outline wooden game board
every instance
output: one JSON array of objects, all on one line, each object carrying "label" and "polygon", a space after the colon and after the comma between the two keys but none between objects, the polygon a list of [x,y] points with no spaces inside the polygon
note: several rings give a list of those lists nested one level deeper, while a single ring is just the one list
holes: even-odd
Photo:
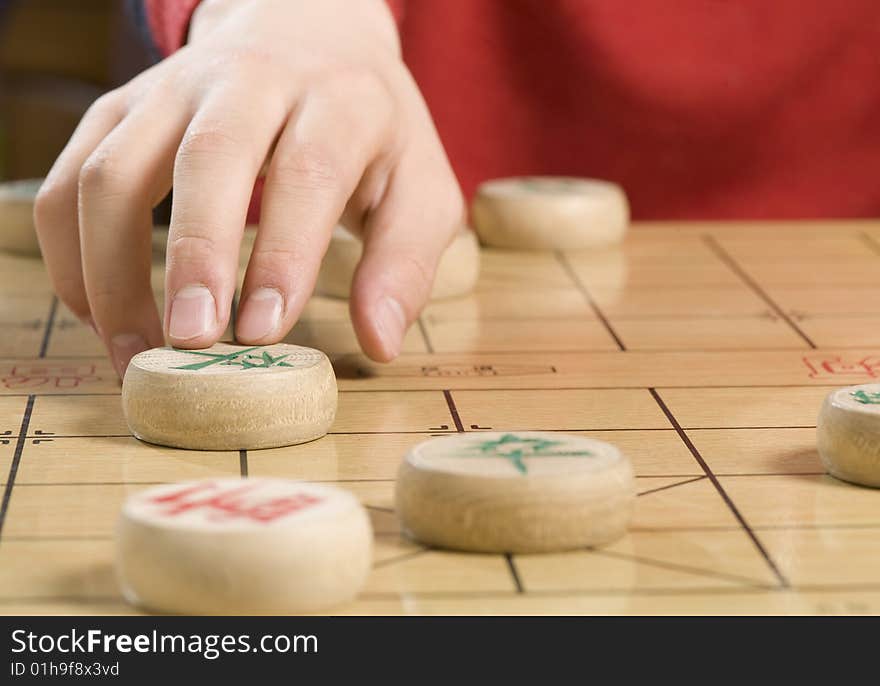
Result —
[{"label": "wooden game board", "polygon": [[[127,613],[112,576],[113,526],[123,497],[151,484],[216,475],[269,475],[336,483],[355,492],[370,509],[376,532],[375,569],[361,598],[342,613],[877,613],[880,606],[880,491],[847,485],[824,475],[815,450],[814,428],[821,399],[830,388],[880,378],[880,222],[809,223],[637,225],[622,248],[586,254],[521,254],[486,251],[478,292],[471,297],[431,304],[408,336],[401,359],[385,367],[360,357],[343,302],[315,298],[289,340],[324,349],[334,358],[340,385],[339,414],[331,435],[311,444],[283,449],[235,453],[182,451],[146,445],[130,437],[121,414],[118,383],[92,334],[55,301],[39,261],[0,257],[0,322],[0,464],[5,484],[0,545],[0,613]],[[541,556],[470,555],[428,550],[400,537],[393,509],[393,479],[406,447],[434,434],[488,430],[564,430],[614,442],[633,458],[640,492],[630,535],[607,548]]]}]

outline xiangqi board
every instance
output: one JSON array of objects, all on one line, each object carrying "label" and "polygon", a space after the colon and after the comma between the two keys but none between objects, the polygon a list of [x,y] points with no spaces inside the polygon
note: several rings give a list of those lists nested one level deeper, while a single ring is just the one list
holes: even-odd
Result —
[{"label": "xiangqi board", "polygon": [[[621,246],[600,251],[537,253],[483,250],[481,277],[472,296],[430,304],[407,336],[402,357],[390,365],[372,364],[360,355],[344,302],[314,297],[287,342],[326,351],[335,367],[339,389],[337,416],[327,436],[302,445],[265,450],[191,451],[146,444],[132,437],[123,415],[118,380],[93,333],[54,300],[40,261],[0,256],[0,316],[6,329],[0,345],[0,464],[6,477],[0,536],[0,610],[9,613],[120,613],[137,611],[124,602],[113,573],[115,523],[126,497],[155,486],[185,480],[248,476],[326,482],[355,494],[371,516],[374,534],[373,568],[358,599],[333,613],[871,613],[880,610],[877,574],[878,490],[854,486],[828,476],[817,451],[816,419],[831,390],[880,380],[880,226],[871,222],[635,225]],[[628,534],[605,547],[539,555],[469,554],[431,549],[402,536],[394,505],[394,483],[401,460],[414,445],[431,437],[487,431],[532,431],[567,432],[613,444],[632,460],[638,493]],[[160,298],[165,269],[157,260],[153,282]]]}]

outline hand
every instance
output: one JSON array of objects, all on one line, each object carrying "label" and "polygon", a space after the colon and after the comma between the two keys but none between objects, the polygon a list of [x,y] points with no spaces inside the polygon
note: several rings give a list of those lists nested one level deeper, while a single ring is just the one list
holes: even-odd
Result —
[{"label": "hand", "polygon": [[[93,322],[121,377],[133,354],[166,341],[179,348],[211,346],[226,328],[236,281],[238,254],[253,184],[263,168],[267,169],[259,229],[243,286],[235,337],[247,345],[278,342],[293,326],[312,291],[333,227],[340,218],[364,238],[364,254],[354,279],[350,305],[352,320],[362,349],[374,360],[387,361],[398,355],[404,334],[427,300],[437,262],[463,219],[461,194],[423,100],[401,59],[395,24],[383,0],[206,0],[194,14],[189,45],[92,105],[55,164],[37,198],[35,216],[43,256],[59,297],[80,319]],[[151,210],[174,185],[174,201],[168,242],[164,328],[160,322],[149,283]]]}]

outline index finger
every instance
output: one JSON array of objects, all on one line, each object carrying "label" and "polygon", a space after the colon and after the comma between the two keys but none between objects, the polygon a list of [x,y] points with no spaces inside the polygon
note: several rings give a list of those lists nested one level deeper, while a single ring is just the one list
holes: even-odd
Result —
[{"label": "index finger", "polygon": [[242,107],[243,96],[231,91],[218,94],[206,102],[191,122],[178,151],[174,174],[174,197],[167,249],[165,329],[171,345],[187,348],[209,347],[218,339],[227,325],[236,282],[239,248],[253,186],[266,155],[285,117],[285,108],[271,96],[250,100],[247,109]]}]

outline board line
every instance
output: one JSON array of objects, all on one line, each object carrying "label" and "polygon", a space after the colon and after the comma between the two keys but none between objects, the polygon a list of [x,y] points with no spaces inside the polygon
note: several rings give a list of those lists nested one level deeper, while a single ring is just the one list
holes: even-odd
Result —
[{"label": "board line", "polygon": [[47,319],[47,322],[41,343],[38,357],[45,359],[51,335],[53,330],[57,312],[58,304],[58,297],[53,295]]},{"label": "board line", "polygon": [[[652,387],[664,390],[745,389],[777,389],[781,388],[792,389],[838,388],[844,385],[844,379],[836,382],[820,383],[783,383],[771,385],[763,384],[713,384],[701,385],[687,384],[683,385],[669,384],[641,384],[593,386],[576,385],[540,386],[506,386],[488,387],[460,386],[449,390],[473,392],[542,391],[576,390],[595,391],[618,390],[647,390]],[[75,393],[4,393],[0,392],[0,398],[8,398],[17,397],[26,398],[31,395],[45,398],[82,397],[121,397],[120,392],[91,393],[87,392]],[[423,393],[442,392],[443,389],[435,387],[415,388],[381,388],[363,389],[347,388],[339,391],[340,394],[398,393]],[[871,377],[865,376],[865,383],[869,382]],[[422,379],[439,377],[422,377],[416,377]]]},{"label": "board line", "polygon": [[[538,358],[537,364],[550,365],[550,361],[555,355],[571,359],[587,354],[591,356],[611,356],[620,357],[622,352],[644,355],[662,354],[666,355],[683,354],[712,355],[770,353],[802,351],[807,349],[791,346],[780,348],[775,347],[685,348],[654,348],[621,350],[610,347],[567,349],[524,349],[436,351],[434,353],[401,351],[397,359],[406,361],[421,359],[435,364],[484,364],[490,361],[481,358],[492,356],[499,358],[497,362],[510,362],[506,358]],[[87,355],[52,355],[45,358],[54,362],[67,360],[86,361],[101,365],[106,358],[97,354]],[[831,353],[839,351],[873,351],[877,349],[877,344],[859,344],[855,345],[825,345],[820,352]],[[373,364],[358,350],[327,352],[332,361],[346,361],[355,356],[361,357],[364,363]],[[20,363],[42,359],[31,355],[21,356],[2,355],[0,363]],[[682,322],[708,319],[704,317],[681,318]],[[880,317],[880,310],[876,313],[863,313],[868,318]],[[821,318],[834,319],[839,317],[827,316],[821,312]],[[862,318],[862,314],[856,313],[854,318]],[[849,314],[841,314],[840,318],[847,318]],[[389,364],[388,369],[394,369],[394,364]],[[524,323],[534,320],[518,320]],[[583,322],[594,322],[590,318]],[[734,318],[739,322],[743,318]]]},{"label": "board line", "polygon": [[[173,483],[173,481],[35,481],[22,482],[18,480],[15,485],[22,488],[33,487],[62,487],[85,486],[140,486],[159,485]],[[693,481],[704,479],[705,474],[646,474],[644,475],[636,475],[636,479],[682,479],[684,480],[655,490],[662,490]],[[310,478],[306,480],[317,483],[392,483],[396,480],[392,476],[381,478],[348,478],[320,479]],[[821,476],[825,473],[791,472],[793,473],[760,473],[738,474],[726,473],[718,475],[723,477],[754,476]],[[216,476],[219,478],[224,474],[220,473]],[[386,512],[393,513],[389,508]]]},{"label": "board line", "polygon": [[666,404],[654,388],[648,389],[656,402],[693,456],[701,467],[719,494],[747,534],[774,574],[780,586],[785,588],[790,586],[789,582],[745,519],[698,450],[682,428]]},{"label": "board line", "polygon": [[[176,480],[167,480],[163,481],[90,481],[68,482],[25,482],[17,481],[16,486],[20,488],[52,487],[103,486],[143,486],[173,484]],[[334,479],[317,479],[307,478],[308,482],[319,483],[392,483],[394,478]],[[208,478],[222,478],[229,475],[222,471]],[[644,478],[675,478],[663,475],[655,477],[641,477]],[[248,476],[239,469],[239,475],[243,477]]]},{"label": "board line", "polygon": [[26,439],[28,426],[30,421],[35,399],[35,395],[30,395],[28,399],[23,415],[19,433],[12,461],[10,467],[9,474],[0,505],[0,539],[2,539],[2,533],[8,512],[15,480],[20,463]]},{"label": "board line", "polygon": [[387,566],[414,558],[432,550],[430,547],[421,547],[419,549],[374,562],[372,566],[373,569],[381,568]]},{"label": "board line", "polygon": [[456,432],[465,432],[459,413],[459,412],[456,406],[450,390],[446,389],[442,391],[448,407],[448,408],[456,429]]},{"label": "board line", "polygon": [[[875,530],[880,529],[880,523],[856,523],[852,524],[785,524],[777,525],[765,524],[751,525],[754,532],[795,531],[846,531]],[[738,523],[734,525],[686,525],[665,527],[635,526],[629,529],[630,534],[665,534],[688,533],[706,533],[713,532],[720,533],[741,531],[742,527]]]},{"label": "board line", "polygon": [[765,583],[749,577],[721,572],[714,570],[636,555],[630,555],[602,548],[591,549],[592,553],[611,558],[634,562],[681,573],[720,579],[756,588],[774,588]]},{"label": "board line", "polygon": [[434,354],[435,351],[433,347],[432,343],[422,316],[419,316],[416,321],[421,334],[425,344],[426,349],[429,354]]},{"label": "board line", "polygon": [[[775,425],[747,426],[736,425],[732,426],[682,426],[687,431],[785,430],[804,430],[815,429],[817,425]],[[568,427],[566,428],[543,428],[539,431],[552,432],[671,432],[675,429],[663,427]],[[327,435],[344,436],[422,435],[429,436],[451,434],[457,432],[446,429],[429,429],[420,430],[327,432]],[[29,434],[26,438],[48,441],[58,439],[87,439],[91,438],[110,439],[129,439],[138,440],[130,434]],[[534,431],[535,429],[511,427],[503,430],[513,432]],[[211,452],[236,452],[234,450]],[[466,430],[462,427],[461,432]]]},{"label": "board line", "polygon": [[511,575],[517,593],[520,594],[526,593],[513,556],[511,553],[505,553],[504,555],[508,569]]},{"label": "board line", "polygon": [[[766,531],[770,532],[785,531],[819,532],[824,531],[874,531],[880,529],[880,522],[863,523],[819,524],[814,523],[773,525],[769,524],[752,526],[753,531]],[[743,527],[737,525],[696,525],[663,527],[633,526],[629,528],[629,535],[697,533],[731,533],[741,531]],[[4,542],[20,542],[43,543],[110,541],[115,540],[112,534],[62,535],[7,535],[3,537]],[[374,536],[400,538],[401,534],[396,531],[374,531]],[[374,510],[378,508],[364,504],[365,509]],[[380,513],[391,514],[391,511],[379,509]],[[337,482],[316,481],[313,483],[335,483]],[[35,484],[16,484],[16,486],[37,485]],[[131,483],[126,485],[152,485]],[[95,485],[93,484],[71,484],[75,485]],[[445,552],[440,549],[434,552]],[[445,551],[452,553],[456,551]]]},{"label": "board line", "polygon": [[811,349],[817,349],[816,345],[811,339],[794,321],[769,295],[758,282],[753,279],[734,259],[712,235],[704,235],[703,240],[721,261],[723,262],[759,297],[781,318],[786,322],[789,326]]},{"label": "board line", "polygon": [[684,480],[636,493],[638,497],[654,493],[667,490],[688,484],[697,482],[707,478],[705,474],[704,475],[698,476]]},{"label": "board line", "polygon": [[[828,472],[822,471],[810,471],[806,472],[752,472],[744,473],[722,472],[715,472],[716,476],[725,478],[740,477],[809,477],[807,476],[817,477],[826,476]],[[757,529],[762,527],[753,525],[753,528]]]},{"label": "board line", "polygon": [[568,277],[582,294],[590,308],[612,338],[618,347],[620,352],[626,351],[627,349],[624,343],[604,313],[599,307],[593,298],[590,292],[578,276],[562,251],[556,251],[555,255]]},{"label": "board line", "polygon": [[[734,586],[713,586],[642,588],[537,589],[519,595],[515,590],[449,591],[425,591],[401,593],[393,592],[368,591],[360,594],[358,598],[369,601],[402,601],[405,597],[414,599],[441,600],[543,598],[548,599],[591,598],[605,595],[616,598],[625,596],[654,597],[724,596],[728,597],[747,596],[791,596],[800,597],[801,592],[818,592],[834,594],[863,591],[872,592],[880,590],[880,583],[844,583],[839,585],[806,584],[793,588]],[[15,605],[26,603],[42,604],[71,602],[80,605],[116,606],[131,609],[121,596],[30,595],[13,598],[0,598],[0,605]]]},{"label": "board line", "polygon": [[[693,384],[683,385],[668,384],[647,386],[642,384],[598,386],[571,385],[547,386],[513,386],[479,387],[465,385],[447,390],[474,392],[541,391],[579,391],[638,390],[647,390],[652,387],[664,390],[708,390],[731,389],[801,389],[822,388],[835,389],[847,384],[844,379],[835,383],[816,383],[808,385],[798,384],[781,384],[773,386],[750,384],[734,384],[695,386]],[[26,398],[32,395],[42,398],[65,398],[122,397],[117,393],[37,393],[33,394],[21,393],[0,393],[0,398]],[[389,388],[367,389],[348,389],[339,391],[339,393],[361,394],[378,393],[417,393],[442,392],[441,388],[428,387],[415,389],[393,389]],[[336,432],[334,433],[385,433],[384,432]],[[867,377],[859,383],[871,383],[871,377]],[[123,436],[109,434],[105,437]],[[69,434],[72,438],[79,435]],[[788,428],[798,428],[796,425]],[[716,427],[720,428],[734,428],[732,427]]]}]

